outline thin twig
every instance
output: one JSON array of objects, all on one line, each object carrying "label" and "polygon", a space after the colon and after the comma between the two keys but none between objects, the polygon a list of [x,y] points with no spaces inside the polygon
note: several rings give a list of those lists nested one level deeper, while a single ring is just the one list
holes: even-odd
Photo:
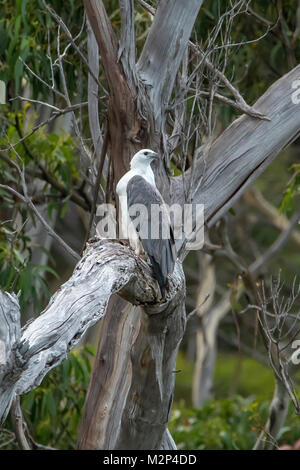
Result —
[{"label": "thin twig", "polygon": [[16,396],[13,401],[11,410],[11,414],[13,425],[14,430],[17,441],[22,451],[23,450],[32,450],[32,449],[27,439],[25,434],[23,414],[21,409],[19,396]]},{"label": "thin twig", "polygon": [[[43,0],[43,4],[46,9],[55,20],[65,33],[76,51],[87,68],[89,72],[93,78],[96,82],[98,86],[102,89],[104,93],[108,96],[108,92],[107,91],[100,82],[91,69],[86,58],[77,45],[74,40],[72,35],[60,16]],[[60,58],[64,57],[60,54]]]},{"label": "thin twig", "polygon": [[58,235],[43,217],[37,209],[28,195],[27,191],[27,187],[25,179],[24,168],[24,164],[22,159],[8,140],[10,150],[12,150],[16,156],[22,163],[23,168],[22,170],[16,162],[13,162],[14,167],[16,168],[20,176],[23,193],[23,195],[14,189],[7,185],[0,185],[3,188],[7,190],[13,194],[27,204],[37,217],[48,232],[50,236],[56,239],[65,249],[71,256],[77,260],[79,260],[80,256]]},{"label": "thin twig", "polygon": [[94,191],[92,204],[89,222],[88,227],[81,254],[83,253],[84,249],[89,238],[94,218],[95,217],[97,201],[101,180],[103,168],[106,155],[108,146],[109,134],[108,129],[107,127],[105,134],[103,143],[101,151],[101,153],[97,175],[94,187]]},{"label": "thin twig", "polygon": [[32,161],[37,165],[40,170],[42,174],[43,179],[47,182],[54,188],[58,190],[64,197],[67,197],[85,210],[89,210],[89,202],[82,199],[82,197],[77,195],[76,192],[67,190],[64,185],[60,183],[55,177],[50,174],[41,162],[39,158],[38,158],[31,152],[26,143],[23,137],[22,132],[17,114],[15,117],[16,128],[21,140],[21,142],[25,151]]}]

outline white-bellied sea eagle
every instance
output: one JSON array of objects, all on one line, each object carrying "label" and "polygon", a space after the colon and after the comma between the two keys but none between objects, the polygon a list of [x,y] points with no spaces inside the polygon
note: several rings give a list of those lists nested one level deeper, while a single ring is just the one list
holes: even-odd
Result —
[{"label": "white-bellied sea eagle", "polygon": [[119,181],[116,188],[119,197],[120,205],[121,228],[122,234],[121,238],[128,238],[130,245],[135,251],[136,254],[146,253],[151,263],[154,276],[158,282],[163,297],[167,283],[167,276],[173,272],[176,259],[176,251],[173,230],[170,220],[169,213],[161,195],[156,187],[154,175],[151,166],[152,161],[158,159],[158,154],[148,149],[143,149],[134,155],[130,163],[130,169]]}]

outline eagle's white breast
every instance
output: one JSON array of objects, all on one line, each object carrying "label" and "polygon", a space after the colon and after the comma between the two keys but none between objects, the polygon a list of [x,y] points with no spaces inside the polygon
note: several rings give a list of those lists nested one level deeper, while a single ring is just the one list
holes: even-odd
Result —
[{"label": "eagle's white breast", "polygon": [[138,235],[134,226],[129,216],[128,210],[127,197],[127,185],[131,178],[136,175],[141,176],[149,183],[156,187],[155,182],[154,174],[152,170],[150,165],[144,167],[132,169],[125,174],[119,181],[116,188],[117,193],[119,197],[120,205],[120,230],[121,228],[120,238],[128,239],[131,247],[135,250],[137,255],[144,252]]}]

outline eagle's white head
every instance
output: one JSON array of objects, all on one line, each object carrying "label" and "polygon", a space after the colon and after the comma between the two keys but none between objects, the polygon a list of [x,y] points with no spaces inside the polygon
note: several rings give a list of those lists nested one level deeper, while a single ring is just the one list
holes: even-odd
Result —
[{"label": "eagle's white head", "polygon": [[132,170],[144,168],[148,167],[154,159],[155,160],[159,158],[159,157],[157,153],[149,149],[142,149],[134,155],[130,163],[130,166]]}]

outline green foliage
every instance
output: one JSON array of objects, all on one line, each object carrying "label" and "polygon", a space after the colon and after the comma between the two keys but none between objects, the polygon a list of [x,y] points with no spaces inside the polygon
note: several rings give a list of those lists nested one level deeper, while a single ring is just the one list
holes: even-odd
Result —
[{"label": "green foliage", "polygon": [[[218,46],[220,50],[220,55],[210,54],[210,60],[215,59],[220,70],[226,60],[226,76],[234,82],[248,103],[251,104],[263,94],[271,83],[299,63],[300,53],[300,35],[293,36],[297,26],[297,10],[298,4],[293,0],[282,0],[281,5],[281,14],[279,19],[278,6],[275,2],[267,2],[263,0],[252,0],[249,7],[267,22],[260,20],[249,12],[245,14],[245,8],[240,14],[236,14],[233,20],[229,43],[235,45],[226,49],[221,47],[228,27],[230,6],[228,2],[223,2],[219,0],[206,0],[203,4],[194,29],[194,40],[202,38],[202,48],[204,49],[209,46],[209,39],[213,34],[221,17],[220,29],[213,46]],[[221,105],[218,109],[218,115],[222,120],[224,124],[229,124],[238,113],[230,107]],[[269,30],[266,22],[277,26]],[[224,88],[221,93],[228,94]]]},{"label": "green foliage", "polygon": [[90,346],[85,346],[78,350],[74,350],[68,354],[68,359],[49,373],[42,382],[41,386],[23,396],[21,402],[24,415],[34,439],[39,443],[60,449],[75,449],[78,435],[78,427],[80,422],[91,369],[90,359],[94,354],[94,349]]},{"label": "green foliage", "polygon": [[[0,139],[0,148],[7,149],[7,140],[13,145],[17,144],[22,136],[28,136],[26,139],[26,145],[22,142],[15,146],[15,150],[21,158],[25,165],[36,166],[40,168],[41,165],[51,177],[60,183],[64,184],[66,189],[69,190],[72,182],[78,180],[78,174],[75,163],[76,163],[74,140],[71,136],[62,129],[59,133],[54,133],[48,132],[43,126],[31,135],[30,135],[34,127],[34,122],[37,117],[33,111],[32,113],[31,105],[27,104],[24,109],[16,114],[9,112],[7,116],[6,136]],[[15,161],[20,165],[18,158],[12,149],[8,154],[11,160]]]},{"label": "green foliage", "polygon": [[[195,450],[199,449],[216,450],[251,450],[253,447],[257,438],[264,426],[268,416],[269,402],[265,401],[261,402],[257,402],[254,398],[246,398],[236,395],[234,397],[217,400],[208,400],[204,405],[202,409],[186,408],[184,402],[174,405],[169,426],[170,431],[179,449],[188,449]],[[278,438],[278,446],[285,444],[293,445],[299,439],[300,431],[300,423],[299,416],[296,415],[294,408],[290,405],[288,416],[284,427],[282,428]]]},{"label": "green foliage", "polygon": [[17,231],[8,223],[2,223],[0,226],[0,284],[1,288],[7,291],[13,291],[19,294],[19,300],[21,308],[21,312],[24,312],[29,301],[33,301],[33,306],[36,311],[40,310],[43,300],[48,300],[50,295],[48,287],[42,273],[47,272],[58,278],[56,271],[49,266],[32,264],[31,260],[31,251],[30,240],[25,234],[23,230]]},{"label": "green foliage", "polygon": [[300,165],[299,163],[291,165],[291,169],[293,170],[293,174],[290,180],[287,185],[285,192],[285,194],[280,207],[281,212],[291,212],[294,207],[297,195],[299,200],[300,190]]},{"label": "green foliage", "polygon": [[[10,95],[14,96],[20,93],[22,77],[28,73],[22,62],[22,60],[38,75],[47,82],[51,76],[50,63],[48,58],[49,52],[55,53],[57,44],[56,39],[56,31],[53,27],[53,21],[43,5],[42,0],[18,0],[11,2],[0,0],[0,79],[13,88]],[[62,3],[57,0],[52,0],[47,2],[55,9],[59,11],[61,16],[68,24],[69,28],[74,35],[79,31],[83,17],[83,3],[71,0],[66,3]],[[33,87],[34,98],[40,94],[47,96],[49,91],[35,77],[29,76]],[[76,92],[77,82],[74,72],[68,85],[71,96]],[[63,34],[61,46],[62,50],[67,45],[67,38]],[[59,84],[59,73],[56,67],[54,78]],[[72,63],[78,63],[78,59],[74,53]],[[66,71],[70,74],[70,68]]]},{"label": "green foliage", "polygon": [[[214,382],[214,393],[217,399],[208,401],[201,410],[188,409],[191,392],[193,364],[179,354],[177,364],[175,399],[180,403],[174,406],[170,428],[179,448],[196,449],[250,449],[265,422],[269,401],[273,390],[273,373],[250,358],[220,355],[217,360]],[[22,93],[25,78],[30,86],[32,97],[53,102],[48,89],[27,71],[22,60],[41,78],[51,85],[50,54],[56,57],[57,39],[57,25],[45,10],[41,0],[18,0],[11,2],[0,0],[0,79],[6,83],[9,99]],[[61,449],[71,449],[75,447],[78,429],[89,379],[91,349],[87,348],[69,353],[68,359],[46,376],[40,387],[22,397],[22,407],[31,432],[37,442]],[[291,40],[296,27],[296,1],[282,0],[281,24],[260,40],[232,48],[227,62],[226,75],[238,88],[248,103],[254,102],[269,86],[273,81],[290,69],[293,58],[284,45]],[[21,218],[18,231],[10,221],[0,223],[0,286],[6,290],[20,292],[20,301],[23,312],[32,298],[37,312],[49,294],[47,284],[41,273],[46,271],[57,277],[55,270],[48,266],[34,265],[31,260],[31,240],[26,236],[24,228],[31,215],[12,194],[0,187],[0,211],[4,219],[9,219],[17,213]],[[57,183],[64,187],[68,194],[64,199],[59,190],[44,179],[42,195],[48,201],[49,213],[60,207],[63,199],[62,217],[67,207],[68,197],[74,187],[81,183],[78,175],[74,139],[64,132],[58,134],[41,129],[26,139],[27,150],[21,142],[16,148],[26,168],[26,173],[35,176],[44,171]],[[300,164],[292,164],[293,175],[287,186],[283,201],[281,192],[286,184],[286,170],[291,164],[286,162],[286,152],[281,159],[277,159],[258,182],[271,200],[285,212],[291,211],[300,191]],[[23,134],[29,134],[38,120],[30,104],[22,108],[17,100],[0,108],[0,130],[4,126],[10,142],[15,143],[20,139],[16,118]],[[228,3],[217,0],[206,0],[203,5],[193,33],[193,40],[202,41],[203,50],[208,44],[205,40],[215,27],[221,14],[228,8]],[[70,99],[76,102],[86,95],[87,72],[71,47],[64,65]],[[267,26],[245,12],[235,18],[230,43],[248,42],[265,35]],[[74,36],[79,32],[83,18],[83,3],[72,0],[65,2],[47,1],[63,19]],[[137,56],[140,52],[152,21],[151,15],[140,8],[135,10]],[[277,231],[272,228],[263,227],[259,221],[250,234],[261,249],[267,247],[276,239]],[[281,442],[293,443],[300,436],[299,418],[292,411],[282,432]],[[250,7],[271,22],[276,23],[279,15],[273,1],[253,0]],[[0,158],[0,182],[20,190],[19,174]],[[120,13],[117,0],[103,0],[115,30],[120,33]],[[228,124],[239,112],[224,104],[218,104],[218,121],[221,128]],[[213,58],[221,70],[225,59],[224,49],[220,48]],[[300,39],[296,37],[292,56],[298,60],[300,56]],[[76,41],[86,55],[86,34]],[[220,46],[226,27],[224,21],[215,45]],[[59,90],[61,85],[58,67],[54,67],[54,78]],[[290,253],[290,263],[299,269],[299,261],[294,253]],[[61,33],[61,51],[69,44],[66,35]],[[175,177],[183,173],[172,162],[171,164]],[[9,151],[4,155],[20,164],[14,153]],[[187,116],[191,110],[193,100],[187,99]],[[0,139],[0,150],[7,147],[6,139]],[[232,97],[226,88],[219,89],[225,96]],[[99,78],[102,83],[106,80],[101,69]],[[57,106],[65,106],[58,99]],[[185,404],[179,401],[184,396]],[[204,79],[204,87],[209,83]],[[232,207],[231,214],[236,215]]]},{"label": "green foliage", "polygon": [[172,176],[180,176],[182,174],[182,170],[178,169],[175,164],[171,161],[170,164],[171,169],[172,173]]},{"label": "green foliage", "polygon": [[252,399],[236,396],[232,398],[227,398],[220,400],[208,400],[205,404],[202,409],[186,409],[183,402],[174,407],[169,427],[171,433],[179,449],[205,449],[228,450],[230,449],[237,450],[251,449],[255,443],[256,433],[256,426],[262,427],[267,414],[267,408],[265,404],[260,406]]},{"label": "green foliage", "polygon": [[[12,150],[6,151],[7,159],[16,162],[21,168],[24,163],[25,173],[28,171],[33,175],[44,179],[44,183],[42,195],[48,198],[48,204],[49,216],[51,216],[52,210],[61,208],[61,200],[63,194],[65,198],[61,216],[65,213],[72,187],[80,182],[79,175],[77,168],[75,145],[76,139],[72,137],[62,129],[59,133],[55,133],[47,132],[46,128],[42,127],[32,134],[34,127],[35,113],[32,112],[30,105],[26,105],[23,110],[15,114],[11,112],[7,113],[6,128],[6,137],[0,138],[0,149],[7,150],[7,139],[13,145],[15,145],[15,151]],[[0,183],[12,186],[18,185],[19,177],[18,172],[0,158]],[[3,205],[0,201],[0,207],[6,204],[8,207],[12,207],[14,203],[12,196],[4,189],[0,188],[0,195],[3,195]],[[18,143],[20,139],[24,135],[28,136],[25,141]],[[22,192],[22,187],[19,192]]]},{"label": "green foliage", "polygon": [[265,249],[267,249],[276,239],[278,235],[278,231],[275,227],[266,225],[262,231],[262,227],[261,223],[258,223],[252,226],[251,235],[259,245]]},{"label": "green foliage", "polygon": [[[81,419],[84,401],[88,385],[91,368],[90,361],[95,352],[89,345],[68,354],[68,359],[49,373],[38,388],[28,393],[22,397],[21,405],[31,434],[37,443],[61,449],[75,449],[78,436],[78,429]],[[169,428],[172,435],[179,449],[199,450],[203,449],[230,450],[243,450],[252,448],[267,419],[270,401],[259,401],[252,396],[246,398],[239,395],[235,395],[225,398],[207,400],[202,409],[188,408],[184,400],[174,402]],[[300,421],[291,405],[288,415],[287,420],[279,436],[278,445],[287,444],[292,444],[299,438],[300,430]],[[254,368],[254,364],[245,371],[245,378],[251,374],[254,378],[249,381],[250,386],[247,395],[251,389],[251,381],[260,376]],[[181,356],[177,364],[185,368],[186,362]],[[191,369],[181,371],[185,374],[184,381],[188,380]],[[5,427],[6,433],[10,431],[11,427],[7,421]],[[10,444],[6,448],[16,448],[16,444]],[[263,383],[259,380],[261,388]],[[216,375],[220,375],[218,369]]]},{"label": "green foliage", "polygon": [[[11,186],[23,195],[23,190],[18,171],[8,161],[13,161],[18,164],[21,169],[24,165],[25,173],[29,182],[29,175],[47,175],[39,194],[35,190],[35,198],[39,201],[47,201],[48,212],[51,219],[53,209],[60,211],[60,216],[64,216],[69,200],[68,196],[74,186],[80,182],[76,164],[76,153],[74,147],[74,139],[68,134],[62,130],[59,134],[46,132],[45,128],[41,128],[26,139],[26,144],[20,143],[15,146],[17,154],[12,150],[4,152],[5,158],[0,158],[0,184]],[[54,269],[49,266],[36,265],[31,262],[32,250],[32,243],[26,232],[29,219],[34,226],[35,220],[20,200],[4,188],[0,188],[0,211],[4,221],[0,225],[0,285],[4,290],[20,292],[20,306],[24,312],[29,301],[33,301],[33,305],[36,311],[40,310],[44,300],[49,300],[49,290],[43,275],[46,272],[58,277]],[[32,111],[31,106],[27,105],[24,109],[16,114],[10,112],[6,114],[6,133],[11,144],[16,144],[24,133],[29,134],[34,126],[35,115]],[[7,148],[7,139],[3,137],[0,140],[0,151]],[[17,229],[15,227],[14,218],[18,218]],[[57,187],[62,187],[64,191],[63,195]],[[48,259],[54,264],[52,258]],[[40,245],[41,250],[45,249]]]},{"label": "green foliage", "polygon": [[[272,371],[251,358],[219,354],[217,360],[213,388],[216,399],[207,400],[201,409],[192,408],[190,401],[190,386],[192,382],[193,364],[180,353],[177,361],[176,368],[181,370],[176,376],[175,397],[169,429],[179,449],[194,449],[240,450],[252,448],[258,435],[265,425],[274,388],[274,377]],[[293,444],[300,436],[300,420],[291,404],[286,422],[280,433],[278,445]]]}]

